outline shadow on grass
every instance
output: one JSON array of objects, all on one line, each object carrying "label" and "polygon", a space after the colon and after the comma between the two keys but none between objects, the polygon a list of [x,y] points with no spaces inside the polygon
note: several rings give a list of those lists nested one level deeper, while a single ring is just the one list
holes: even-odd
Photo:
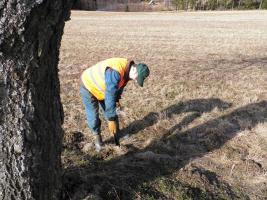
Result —
[{"label": "shadow on grass", "polygon": [[[203,113],[212,111],[216,106],[219,110],[223,110],[229,108],[233,104],[229,103],[228,103],[216,98],[211,98],[209,99],[198,99],[190,100],[185,102],[181,102],[177,104],[172,105],[158,113],[154,112],[149,113],[149,114],[142,119],[141,120],[137,120],[132,123],[125,128],[121,130],[121,137],[125,137],[127,135],[131,135],[135,134],[144,129],[157,123],[160,119],[161,118],[171,118],[174,116],[172,115],[177,115],[183,113],[191,113],[188,117],[184,118],[184,120],[178,125],[172,128],[173,129],[178,129],[183,127],[181,126],[185,126],[192,122],[193,120],[201,116]],[[170,130],[171,133],[174,130]]]},{"label": "shadow on grass", "polygon": [[[202,113],[211,111],[214,108],[225,109],[232,105],[217,99],[197,99],[171,106],[158,113],[151,113],[142,119],[130,124],[124,131],[134,134],[143,129],[156,123],[160,115],[163,114],[170,118],[175,114],[179,114],[185,112],[194,112],[183,119],[181,123],[175,125],[166,132],[162,137],[154,141],[144,149],[141,150],[137,149],[122,156],[106,161],[97,161],[92,165],[77,168],[73,167],[65,170],[64,183],[65,191],[68,191],[70,195],[64,199],[81,199],[90,193],[96,193],[104,199],[138,199],[139,194],[135,191],[143,191],[148,193],[157,199],[173,199],[164,195],[161,191],[152,190],[151,187],[145,188],[147,183],[159,178],[163,179],[180,169],[190,162],[194,158],[201,157],[214,150],[218,149],[240,132],[254,127],[259,123],[267,122],[267,101],[263,101],[256,103],[246,105],[218,118],[210,120],[200,125],[181,131],[181,127],[185,127],[197,117],[199,117]],[[198,188],[192,188],[186,191],[192,199],[235,199],[242,198],[235,193],[227,183],[218,186],[218,180],[216,174],[203,169],[196,168],[195,170],[200,174],[204,173],[207,178],[208,182],[215,185],[214,193],[207,193],[203,197],[203,192]],[[179,184],[178,185],[185,188],[190,186],[178,182],[171,183],[171,185]],[[219,194],[218,190],[223,191],[223,194]]]}]

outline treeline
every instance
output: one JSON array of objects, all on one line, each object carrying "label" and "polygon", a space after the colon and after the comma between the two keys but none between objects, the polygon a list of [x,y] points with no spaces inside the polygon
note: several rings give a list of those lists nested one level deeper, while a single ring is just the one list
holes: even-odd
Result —
[{"label": "treeline", "polygon": [[233,9],[237,10],[258,9],[267,9],[267,0],[171,0],[172,4],[175,8],[177,10],[228,10]]},{"label": "treeline", "polygon": [[174,10],[229,10],[233,9],[237,10],[256,9],[267,9],[267,0],[74,0],[73,9],[84,10],[104,10],[111,11],[109,10],[116,11],[153,11]]}]

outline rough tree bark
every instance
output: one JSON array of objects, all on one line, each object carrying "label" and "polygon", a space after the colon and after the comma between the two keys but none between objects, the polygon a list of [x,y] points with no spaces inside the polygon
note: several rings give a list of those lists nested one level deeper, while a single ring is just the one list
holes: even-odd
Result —
[{"label": "rough tree bark", "polygon": [[63,113],[59,93],[59,83],[57,66],[58,62],[59,49],[64,26],[64,22],[69,16],[70,4],[72,3],[68,0],[0,0],[0,7],[0,113],[0,200],[6,200],[35,199],[42,200],[59,199],[60,191],[60,187],[61,165],[60,160],[62,133],[61,124],[63,120]]}]

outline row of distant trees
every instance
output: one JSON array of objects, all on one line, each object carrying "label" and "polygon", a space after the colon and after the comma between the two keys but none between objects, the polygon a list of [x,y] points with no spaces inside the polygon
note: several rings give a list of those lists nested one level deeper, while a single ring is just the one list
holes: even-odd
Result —
[{"label": "row of distant trees", "polygon": [[219,10],[238,9],[267,9],[267,0],[172,0],[172,3],[176,10]]},{"label": "row of distant trees", "polygon": [[221,10],[238,9],[242,10],[247,9],[267,9],[267,0],[74,0],[73,9],[86,10],[103,10],[126,11],[141,11],[174,10]]}]

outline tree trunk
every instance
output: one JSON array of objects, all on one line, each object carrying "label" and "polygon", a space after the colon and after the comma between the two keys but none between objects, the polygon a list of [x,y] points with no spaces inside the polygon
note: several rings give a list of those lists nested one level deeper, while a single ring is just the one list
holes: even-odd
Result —
[{"label": "tree trunk", "polygon": [[238,7],[239,10],[241,5],[242,0],[239,0]]},{"label": "tree trunk", "polygon": [[69,17],[69,12],[71,4],[69,0],[0,0],[0,104],[1,106],[0,113],[0,200],[32,200],[36,199],[41,200],[50,200],[59,199],[61,182],[61,164],[60,160],[62,133],[61,125],[63,121],[63,113],[60,98],[58,71],[57,67],[58,61],[59,49],[65,20]]},{"label": "tree trunk", "polygon": [[259,7],[259,9],[262,9],[262,6],[263,0],[261,0]]}]

